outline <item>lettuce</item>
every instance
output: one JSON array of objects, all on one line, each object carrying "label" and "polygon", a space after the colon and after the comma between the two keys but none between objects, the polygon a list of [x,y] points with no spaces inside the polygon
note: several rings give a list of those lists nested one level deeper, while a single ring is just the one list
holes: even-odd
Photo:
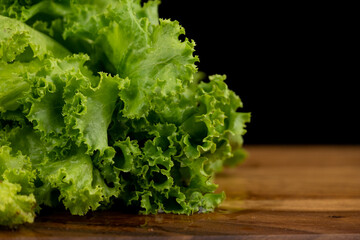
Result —
[{"label": "lettuce", "polygon": [[19,224],[25,222],[33,222],[35,215],[36,200],[33,194],[34,188],[34,182],[35,174],[31,167],[29,159],[20,153],[13,155],[11,153],[11,148],[5,145],[0,147],[0,225],[8,225]]},{"label": "lettuce", "polygon": [[0,203],[0,225],[10,225],[32,222],[43,206],[67,208],[72,214],[82,215],[97,209],[128,208],[143,214],[169,213],[184,214],[213,211],[225,197],[225,193],[214,193],[218,186],[213,182],[215,174],[225,166],[234,166],[245,159],[246,154],[242,147],[246,124],[250,119],[250,114],[241,112],[242,103],[239,97],[227,87],[224,75],[210,76],[208,81],[203,81],[196,65],[199,59],[194,53],[195,43],[187,38],[179,40],[185,32],[178,22],[159,18],[157,11],[159,1],[121,0],[104,1],[96,0],[89,1],[71,0],[56,1],[50,0],[34,1],[0,0]]}]

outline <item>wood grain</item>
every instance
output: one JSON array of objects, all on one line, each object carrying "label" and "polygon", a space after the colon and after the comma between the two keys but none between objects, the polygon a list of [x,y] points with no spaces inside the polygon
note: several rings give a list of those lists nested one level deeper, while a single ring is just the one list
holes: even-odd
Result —
[{"label": "wood grain", "polygon": [[0,228],[0,239],[85,239],[89,238],[102,239],[253,239],[360,239],[360,146],[247,146],[249,158],[244,164],[236,168],[228,169],[218,175],[216,181],[219,185],[219,191],[225,190],[228,199],[212,214],[197,214],[190,216],[164,214],[141,216],[113,211],[93,212],[84,217],[72,216],[65,212],[59,211],[47,211],[37,218],[35,224],[26,224],[15,229]]}]

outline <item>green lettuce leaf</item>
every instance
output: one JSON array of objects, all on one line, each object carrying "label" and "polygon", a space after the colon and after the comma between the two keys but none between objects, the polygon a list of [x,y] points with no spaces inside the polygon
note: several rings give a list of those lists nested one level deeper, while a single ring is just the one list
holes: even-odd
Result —
[{"label": "green lettuce leaf", "polygon": [[62,58],[70,53],[62,46],[49,37],[37,31],[23,23],[14,19],[6,17],[0,15],[0,62],[13,62],[17,58],[21,61],[28,61],[37,58],[41,60],[47,56],[53,56]]},{"label": "green lettuce leaf", "polygon": [[65,208],[75,215],[83,215],[91,211],[113,207],[131,209],[143,214],[169,213],[186,214],[212,212],[225,198],[225,193],[216,193],[215,175],[226,166],[235,166],[246,158],[246,153],[242,146],[246,123],[250,121],[250,114],[241,112],[242,103],[239,97],[226,86],[225,75],[212,75],[206,82],[197,68],[198,57],[194,55],[195,43],[183,36],[185,31],[178,22],[159,18],[157,9],[160,1],[120,0],[66,0],[62,1],[48,0],[26,1],[0,0],[0,79],[0,225],[13,225],[33,221],[35,214],[44,206]]},{"label": "green lettuce leaf", "polygon": [[26,97],[26,94],[29,94],[30,84],[24,79],[26,75],[37,72],[42,65],[42,60],[50,56],[55,57],[62,58],[70,54],[64,47],[56,42],[51,38],[37,31],[23,23],[14,19],[0,16],[0,93],[0,113],[17,110],[21,105],[21,100]]},{"label": "green lettuce leaf", "polygon": [[[183,87],[193,80],[193,74],[198,70],[195,64],[199,58],[193,55],[195,43],[187,39],[180,41],[178,37],[186,32],[176,21],[158,19],[157,9],[158,1],[150,1],[141,6],[140,1],[124,0],[122,1],[109,1],[106,8],[101,4],[90,4],[79,1],[73,1],[69,4],[63,2],[60,7],[65,9],[59,17],[59,12],[46,9],[47,14],[53,15],[56,19],[48,23],[56,36],[56,32],[60,32],[61,36],[58,41],[63,43],[71,49],[88,53],[91,58],[89,65],[94,66],[104,66],[106,71],[118,74],[121,78],[130,78],[130,86],[121,92],[120,96],[124,103],[123,113],[130,118],[145,116],[153,107],[152,100],[156,95],[161,94],[166,96],[177,94]],[[34,5],[28,10],[38,14],[46,11],[40,5],[50,1],[45,1]],[[58,3],[45,5],[51,9],[58,9]],[[35,14],[31,14],[36,19],[43,20]],[[28,17],[20,17],[19,18],[27,21]],[[102,70],[97,67],[92,67],[98,70]]]},{"label": "green lettuce leaf", "polygon": [[33,194],[26,195],[18,194],[21,190],[21,186],[18,184],[11,183],[7,181],[0,181],[0,225],[9,225],[9,226],[26,223],[31,223],[34,221],[35,215],[36,200]]},{"label": "green lettuce leaf", "polygon": [[[70,155],[70,157],[56,161],[49,161],[46,165],[39,167],[39,177],[43,183],[49,183],[52,189],[57,189],[59,192],[59,199],[67,209],[69,209],[72,214],[80,215],[84,215],[90,210],[96,210],[100,205],[100,203],[104,204],[109,203],[110,197],[118,195],[116,188],[111,188],[106,185],[99,172],[96,168],[94,168],[90,157],[83,151],[79,150],[79,152]],[[82,175],[78,173],[87,173]]]},{"label": "green lettuce leaf", "polygon": [[31,168],[30,162],[28,158],[19,153],[15,155],[11,154],[12,149],[8,146],[4,145],[0,147],[0,225],[11,225],[34,221],[36,202],[35,198],[33,194],[35,187],[34,185],[35,173]]}]

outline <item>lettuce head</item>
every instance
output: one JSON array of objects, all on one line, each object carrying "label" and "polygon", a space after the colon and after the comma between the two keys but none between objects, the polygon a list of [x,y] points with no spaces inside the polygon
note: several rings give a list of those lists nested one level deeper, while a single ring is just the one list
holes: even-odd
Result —
[{"label": "lettuce head", "polygon": [[178,22],[159,18],[157,9],[160,1],[120,0],[103,1],[99,0],[40,0],[34,1],[0,0],[0,225],[11,225],[32,222],[43,206],[64,208],[77,215],[83,215],[90,211],[114,207],[131,209],[143,214],[167,213],[184,214],[213,211],[225,197],[224,193],[215,193],[214,175],[226,165],[235,165],[244,159],[245,153],[242,147],[245,124],[250,118],[250,114],[241,112],[242,102],[234,92],[228,89],[223,75],[214,75],[203,81],[196,65],[199,59],[194,53],[195,41],[179,38],[186,33]]}]

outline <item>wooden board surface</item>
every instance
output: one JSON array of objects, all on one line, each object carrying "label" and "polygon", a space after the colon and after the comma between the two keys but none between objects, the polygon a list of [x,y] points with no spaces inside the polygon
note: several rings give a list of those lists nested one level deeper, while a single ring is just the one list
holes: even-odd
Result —
[{"label": "wooden board surface", "polygon": [[360,146],[245,146],[250,155],[245,164],[233,169],[227,169],[222,173],[218,175],[216,181],[220,185],[219,190],[225,190],[228,199],[212,214],[196,214],[192,216],[158,214],[149,216],[142,216],[127,214],[111,211],[91,213],[84,217],[72,216],[64,212],[50,212],[37,217],[35,224],[26,224],[12,230],[0,227],[0,239],[20,238],[25,239],[86,239],[90,238],[103,239],[219,239],[360,239]]}]

